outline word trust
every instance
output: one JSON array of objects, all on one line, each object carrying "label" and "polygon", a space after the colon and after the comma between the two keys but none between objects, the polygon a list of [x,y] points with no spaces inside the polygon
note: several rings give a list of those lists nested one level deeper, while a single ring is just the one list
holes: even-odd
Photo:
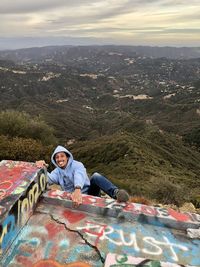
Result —
[{"label": "word trust", "polygon": [[161,240],[157,240],[153,237],[147,236],[140,236],[139,243],[137,239],[136,233],[126,233],[121,229],[114,229],[113,227],[101,224],[95,223],[97,222],[86,221],[86,226],[82,227],[77,227],[78,230],[83,230],[84,234],[85,233],[92,238],[95,238],[94,242],[96,247],[100,241],[106,240],[116,246],[124,246],[133,247],[134,251],[150,255],[161,255],[164,251],[168,250],[168,253],[172,261],[178,262],[179,260],[177,254],[174,250],[188,251],[188,248],[186,246],[176,243],[172,242],[164,235],[160,235]]}]

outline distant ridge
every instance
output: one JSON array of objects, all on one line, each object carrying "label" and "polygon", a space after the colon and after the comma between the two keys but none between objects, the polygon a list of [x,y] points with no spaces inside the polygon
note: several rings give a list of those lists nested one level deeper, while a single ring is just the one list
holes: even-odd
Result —
[{"label": "distant ridge", "polygon": [[84,45],[84,41],[82,45],[57,45],[53,43],[52,45],[48,45],[48,42],[37,43],[33,42],[31,43],[33,47],[17,49],[13,51],[12,43],[14,43],[16,48],[20,48],[19,44],[10,39],[9,45],[4,44],[4,46],[0,37],[0,53],[0,59],[12,59],[16,61],[22,61],[27,57],[31,60],[35,61],[35,55],[41,59],[52,56],[52,53],[64,53],[64,55],[76,55],[83,52],[87,54],[92,53],[98,53],[104,51],[108,51],[120,54],[120,53],[127,54],[127,56],[138,56],[154,58],[158,58],[179,59],[183,59],[200,58],[200,47],[171,47],[167,46],[163,47],[153,46],[135,46],[113,45]]}]

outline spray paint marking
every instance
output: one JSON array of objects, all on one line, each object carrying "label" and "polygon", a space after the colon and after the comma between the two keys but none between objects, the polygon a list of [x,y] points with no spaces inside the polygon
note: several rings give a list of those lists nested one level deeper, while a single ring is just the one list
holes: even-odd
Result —
[{"label": "spray paint marking", "polygon": [[72,222],[72,224],[76,223],[80,221],[86,217],[85,214],[79,212],[75,212],[68,210],[64,210],[62,214],[64,217],[65,218],[66,218],[71,225]]},{"label": "spray paint marking", "polygon": [[99,241],[107,240],[111,243],[115,245],[117,250],[117,246],[129,247],[133,246],[134,251],[144,253],[150,255],[158,255],[156,256],[162,255],[165,250],[167,249],[169,256],[173,261],[178,262],[178,257],[175,251],[177,249],[185,252],[189,250],[186,246],[179,244],[175,242],[170,242],[168,238],[164,235],[161,235],[162,240],[157,240],[153,237],[147,236],[140,237],[139,243],[137,237],[135,233],[128,233],[121,229],[115,229],[111,226],[108,226],[96,223],[97,222],[86,221],[86,225],[83,227],[76,227],[79,231],[80,229],[89,236],[92,237],[96,236],[95,242],[95,246],[97,246]]}]

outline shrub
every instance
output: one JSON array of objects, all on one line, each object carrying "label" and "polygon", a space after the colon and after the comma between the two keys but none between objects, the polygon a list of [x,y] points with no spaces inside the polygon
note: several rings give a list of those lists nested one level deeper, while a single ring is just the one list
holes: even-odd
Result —
[{"label": "shrub", "polygon": [[189,133],[184,136],[184,141],[188,143],[196,146],[200,148],[200,128],[195,128],[193,129],[189,132]]},{"label": "shrub", "polygon": [[48,144],[55,143],[56,139],[53,133],[53,129],[49,126],[39,117],[33,118],[28,114],[24,112],[20,112],[12,110],[6,110],[8,111],[4,111],[0,112],[0,134],[3,135],[11,137],[18,137],[29,138],[34,139],[40,141],[44,144],[46,145]]},{"label": "shrub", "polygon": [[47,162],[49,162],[50,156],[52,152],[53,148],[53,146],[45,146],[40,142],[29,138],[29,139],[20,138],[18,137],[11,139],[5,136],[0,136],[0,161],[3,160],[11,160],[30,161],[34,162],[37,160],[43,159]]},{"label": "shrub", "polygon": [[187,196],[185,188],[182,187],[182,186],[175,184],[170,181],[166,179],[161,179],[158,181],[154,181],[154,186],[149,194],[151,199],[155,199],[160,202],[164,204],[174,204],[178,206],[179,206],[186,200]]},{"label": "shrub", "polygon": [[191,200],[191,201],[194,205],[196,208],[200,208],[200,195],[196,195],[198,196],[194,196]]}]

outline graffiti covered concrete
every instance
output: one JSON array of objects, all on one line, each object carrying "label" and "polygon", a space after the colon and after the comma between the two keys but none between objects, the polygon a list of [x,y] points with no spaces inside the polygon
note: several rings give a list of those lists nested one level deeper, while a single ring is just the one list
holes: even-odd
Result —
[{"label": "graffiti covered concrete", "polygon": [[139,222],[130,222],[125,219],[104,216],[66,208],[61,205],[57,205],[49,204],[44,198],[38,206],[34,214],[30,219],[28,224],[20,234],[13,245],[12,253],[6,256],[5,266],[21,266],[34,264],[41,259],[51,259],[63,263],[68,263],[77,261],[89,264],[96,267],[104,266],[106,255],[109,253],[132,255],[146,259],[150,259],[156,261],[168,262],[176,264],[200,266],[200,260],[199,256],[200,246],[200,240],[189,240],[182,229],[181,231],[160,226],[159,227],[149,224],[143,224]]},{"label": "graffiti covered concrete", "polygon": [[0,176],[1,180],[0,185],[0,213],[0,256],[7,250],[9,246],[16,236],[22,227],[27,221],[31,215],[42,192],[45,190],[47,181],[46,172],[45,174],[44,170],[39,171],[32,163],[5,161],[0,162]]},{"label": "graffiti covered concrete", "polygon": [[[66,229],[65,226],[76,225],[82,224],[83,220],[88,216],[86,214],[66,209],[62,207],[56,207],[56,216],[53,210],[55,211],[55,206],[51,206],[52,210],[52,215],[46,208],[46,204],[42,205],[40,204],[38,208],[27,224],[20,233],[16,240],[14,242],[10,250],[3,261],[3,266],[8,266],[12,267],[17,266],[33,266],[43,260],[51,260],[60,264],[67,264],[75,262],[81,263],[86,265],[80,265],[83,266],[92,265],[91,262],[97,262],[97,266],[102,266],[102,263],[96,250],[88,244],[86,244],[83,238],[79,234],[77,230]],[[65,224],[61,224],[57,223],[56,218],[57,216],[64,218]]]},{"label": "graffiti covered concrete", "polygon": [[[121,204],[112,199],[108,199],[84,195],[83,198],[83,204],[79,208],[79,210],[85,211],[102,215],[106,216],[117,217],[124,217],[128,220],[132,220],[133,221],[137,220],[143,223],[145,222],[151,224],[165,226],[178,229],[196,228],[200,227],[200,214],[191,213],[187,212],[183,213],[178,212],[170,208],[162,208],[144,205],[143,204],[135,203]],[[44,197],[53,203],[62,203],[67,207],[72,208],[71,198],[69,193],[58,190],[52,190],[45,193]]]},{"label": "graffiti covered concrete", "polygon": [[[99,267],[135,266],[146,267],[168,267],[191,266],[200,266],[200,240],[187,237],[186,228],[198,228],[200,224],[200,218],[199,214],[180,213],[171,209],[165,209],[133,203],[121,204],[112,199],[106,199],[84,195],[82,204],[77,210],[73,207],[70,194],[57,190],[45,191],[47,180],[45,169],[39,170],[31,163],[16,163],[5,161],[2,168],[3,173],[7,175],[7,179],[1,180],[0,197],[0,248],[2,256],[1,261],[1,267],[20,267],[24,266],[43,267],[53,266],[58,267],[88,267],[92,266]],[[18,166],[18,171],[13,171],[13,168]],[[19,177],[12,180],[13,175]],[[20,177],[20,167],[22,172]]]},{"label": "graffiti covered concrete", "polygon": [[141,258],[137,257],[129,256],[125,254],[123,255],[119,255],[111,253],[109,253],[106,258],[106,261],[104,267],[145,267],[183,267],[183,265],[176,264],[167,262],[163,262],[154,260]]}]

